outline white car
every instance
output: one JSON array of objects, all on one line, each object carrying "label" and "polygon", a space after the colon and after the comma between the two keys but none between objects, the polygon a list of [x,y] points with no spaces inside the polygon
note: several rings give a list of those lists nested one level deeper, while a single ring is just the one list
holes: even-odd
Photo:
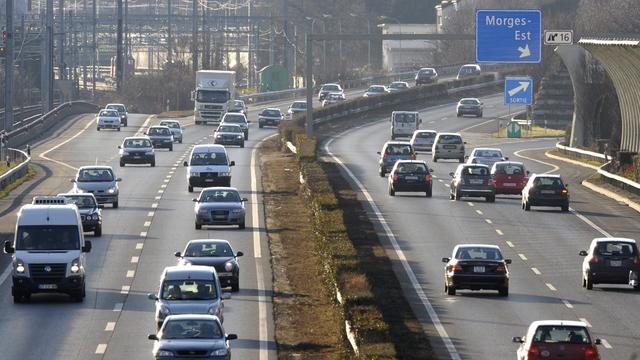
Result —
[{"label": "white car", "polygon": [[323,107],[335,104],[343,101],[346,100],[346,99],[343,93],[329,93],[329,94],[325,96],[324,100],[322,101],[322,105]]},{"label": "white car", "polygon": [[516,354],[517,360],[542,359],[582,359],[599,360],[600,358],[596,345],[600,344],[601,340],[591,336],[586,323],[581,321],[559,320],[544,320],[540,321],[535,321],[531,323],[524,337],[512,337],[514,343],[520,344]]},{"label": "white car", "polygon": [[492,167],[494,163],[501,161],[505,161],[509,159],[508,157],[504,156],[501,149],[497,148],[474,148],[471,153],[467,158],[467,164],[483,164]]},{"label": "white car", "polygon": [[115,129],[120,132],[121,126],[121,118],[119,113],[117,110],[109,109],[104,109],[99,112],[96,120],[97,126],[97,131],[100,131],[102,129]]},{"label": "white car", "polygon": [[174,140],[180,143],[184,142],[183,141],[183,130],[181,125],[179,121],[175,120],[163,120],[158,124],[161,126],[165,126],[169,128],[173,136]]},{"label": "white car", "polygon": [[371,85],[364,94],[363,97],[370,97],[385,94],[389,92],[389,91],[385,86],[381,85]]},{"label": "white car", "polygon": [[393,82],[387,87],[388,91],[393,92],[398,91],[405,90],[409,88],[409,84],[407,82],[401,81],[396,81],[394,82]]}]

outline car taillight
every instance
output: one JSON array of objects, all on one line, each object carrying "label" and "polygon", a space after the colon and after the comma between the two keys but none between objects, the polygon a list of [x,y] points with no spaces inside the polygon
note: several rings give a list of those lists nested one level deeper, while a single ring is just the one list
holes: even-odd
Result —
[{"label": "car taillight", "polygon": [[539,348],[535,345],[531,345],[528,351],[528,355],[531,356],[537,356],[541,353],[540,352]]},{"label": "car taillight", "polygon": [[425,175],[424,180],[426,182],[431,182],[432,178],[431,175]]},{"label": "car taillight", "polygon": [[636,256],[634,259],[634,264],[636,265],[640,265],[640,256]]},{"label": "car taillight", "polygon": [[561,190],[561,195],[563,196],[567,196],[568,194],[568,189],[565,188]]},{"label": "car taillight", "polygon": [[450,271],[455,273],[458,272],[463,272],[463,270],[462,266],[456,263],[457,264],[450,265],[449,268]]},{"label": "car taillight", "polygon": [[599,262],[599,258],[596,256],[594,255],[590,257],[588,261],[591,264],[597,264]]},{"label": "car taillight", "polygon": [[597,349],[594,345],[590,345],[585,348],[585,353],[584,351],[585,358],[590,359],[598,359],[599,357],[599,355]]},{"label": "car taillight", "polygon": [[393,175],[392,177],[392,181],[395,183],[396,181],[397,183],[398,177],[397,175]]},{"label": "car taillight", "polygon": [[502,273],[506,273],[506,268],[504,264],[500,264],[496,267],[495,272]]},{"label": "car taillight", "polygon": [[383,160],[387,158],[388,156],[388,154],[386,153],[384,154],[383,155]]},{"label": "car taillight", "polygon": [[489,181],[490,184],[496,185],[497,183],[497,181],[493,178],[492,177]]},{"label": "car taillight", "polygon": [[411,159],[414,160],[416,160],[416,154],[414,151],[411,155]]}]

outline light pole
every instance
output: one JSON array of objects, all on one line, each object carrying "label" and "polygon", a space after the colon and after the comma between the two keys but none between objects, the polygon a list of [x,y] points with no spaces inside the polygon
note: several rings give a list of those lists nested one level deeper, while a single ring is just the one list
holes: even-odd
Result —
[{"label": "light pole", "polygon": [[[323,75],[326,76],[327,70],[327,55],[326,40],[323,40]],[[326,34],[326,20],[332,18],[332,15],[323,13],[322,15],[323,19],[323,34]]]}]

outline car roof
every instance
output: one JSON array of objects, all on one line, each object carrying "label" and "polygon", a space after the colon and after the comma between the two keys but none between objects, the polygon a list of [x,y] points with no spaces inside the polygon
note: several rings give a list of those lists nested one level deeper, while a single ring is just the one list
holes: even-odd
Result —
[{"label": "car roof", "polygon": [[425,164],[426,166],[426,161],[422,160],[415,160],[401,159],[396,161],[396,164],[401,163],[414,163]]},{"label": "car roof", "polygon": [[581,321],[569,320],[537,320],[539,321],[535,321],[530,324],[530,328],[536,328],[540,326],[552,326],[557,325],[566,326],[587,327],[586,323]]},{"label": "car roof", "polygon": [[81,197],[90,197],[95,199],[95,197],[93,193],[60,193],[55,196],[62,197],[70,196]]},{"label": "car roof", "polygon": [[235,127],[241,128],[242,127],[238,124],[232,123],[221,122],[219,126],[223,126],[221,125]]},{"label": "car roof", "polygon": [[204,320],[215,321],[220,322],[218,317],[214,315],[204,314],[178,314],[176,315],[169,315],[165,318],[165,322],[167,320]]},{"label": "car roof", "polygon": [[525,166],[523,162],[511,161],[497,161],[499,162],[495,162],[494,165],[509,165],[509,164]]},{"label": "car roof", "polygon": [[487,150],[498,151],[502,152],[503,151],[499,148],[495,148],[481,147],[477,147],[479,148],[474,148],[472,151],[472,152],[478,150],[486,151]]},{"label": "car roof", "polygon": [[475,98],[470,97],[466,98],[461,98],[460,101],[469,100],[475,100],[479,101],[479,98]]},{"label": "car roof", "polygon": [[402,145],[410,145],[412,144],[408,141],[389,141],[385,142],[384,146],[395,144]]},{"label": "car roof", "polygon": [[475,67],[479,67],[477,68],[481,67],[477,64],[466,64],[461,67],[472,67],[470,66]]},{"label": "car roof", "polygon": [[408,86],[408,83],[404,81],[395,81],[390,84],[407,84]]},{"label": "car roof", "polygon": [[150,140],[148,136],[131,136],[130,137],[126,137],[122,140]]},{"label": "car roof", "polygon": [[242,117],[246,116],[241,112],[232,111],[225,113],[226,114],[222,117],[229,115],[238,116],[244,116]]},{"label": "car roof", "polygon": [[436,133],[437,135],[437,131],[436,130],[422,129],[418,129],[420,130],[415,130],[414,133],[427,133],[425,132],[432,133]]},{"label": "car roof", "polygon": [[420,70],[435,70],[435,68],[429,67],[422,67],[424,68],[420,68]]},{"label": "car roof", "polygon": [[450,135],[462,137],[463,136],[459,133],[442,132],[437,133],[438,136],[443,135]]},{"label": "car roof", "polygon": [[167,119],[163,119],[159,121],[162,123],[163,122],[179,123],[179,121],[177,120]]},{"label": "car roof", "polygon": [[125,105],[121,103],[107,103],[109,104],[105,105],[105,107],[110,106],[122,106],[124,107]]},{"label": "car roof", "polygon": [[404,110],[406,111],[393,111],[392,114],[402,114],[400,113],[405,114],[405,113],[412,114],[418,114],[418,112],[416,111],[408,111]]},{"label": "car roof", "polygon": [[605,237],[601,238],[594,238],[591,243],[608,242],[626,242],[635,244],[637,242],[633,239],[628,238],[612,237]]},{"label": "car roof", "polygon": [[327,84],[323,84],[322,86],[331,85],[340,86],[340,84],[336,83],[325,83]]},{"label": "car roof", "polygon": [[108,169],[113,171],[113,169],[111,166],[103,165],[91,165],[87,166],[83,166],[78,169],[78,170],[93,169]]},{"label": "car roof", "polygon": [[464,167],[462,168],[471,167],[482,167],[489,168],[489,166],[484,164],[481,164],[475,163],[473,164],[460,164],[459,167]]},{"label": "car roof", "polygon": [[536,178],[541,178],[545,177],[550,178],[561,178],[561,176],[557,174],[534,174],[530,177],[531,179]]},{"label": "car roof", "polygon": [[454,247],[454,251],[461,248],[480,247],[486,248],[490,248],[500,250],[500,247],[496,245],[486,244],[475,244],[471,243],[473,244],[458,244]]},{"label": "car roof", "polygon": [[173,266],[165,267],[163,274],[164,279],[172,280],[189,279],[212,279],[216,274],[214,267],[206,266],[192,265],[190,266]]},{"label": "car roof", "polygon": [[201,192],[204,192],[210,190],[231,190],[239,192],[236,187],[206,187],[201,190]]},{"label": "car roof", "polygon": [[[271,110],[280,111],[280,109],[278,108],[269,107],[262,110]],[[307,102],[301,101],[298,102],[303,102],[305,103]],[[295,101],[297,102],[299,101]]]},{"label": "car roof", "polygon": [[215,144],[198,144],[200,145],[195,145],[192,150],[192,152],[223,152],[227,153],[223,145]]},{"label": "car roof", "polygon": [[167,126],[159,125],[153,125],[148,128],[168,128]]},{"label": "car roof", "polygon": [[306,100],[302,100],[300,101],[293,101],[292,104],[297,103],[302,103],[306,104]]},{"label": "car roof", "polygon": [[188,240],[188,244],[195,243],[224,243],[229,244],[231,243],[227,240],[221,239],[193,239],[189,241]]}]

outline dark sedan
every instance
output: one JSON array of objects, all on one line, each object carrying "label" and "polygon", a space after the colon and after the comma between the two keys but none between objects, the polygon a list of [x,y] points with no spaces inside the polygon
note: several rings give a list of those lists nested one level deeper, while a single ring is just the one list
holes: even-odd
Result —
[{"label": "dark sedan", "polygon": [[640,285],[637,280],[640,273],[640,255],[635,240],[623,238],[597,238],[592,240],[591,244],[588,251],[580,251],[580,255],[585,257],[582,266],[582,284],[587,290],[591,290],[594,284],[631,284],[635,290],[640,290]]},{"label": "dark sedan", "polygon": [[433,68],[421,68],[417,73],[415,77],[415,82],[416,86],[420,85],[427,84],[437,83],[438,77],[437,71]]},{"label": "dark sedan", "polygon": [[229,345],[229,340],[238,339],[236,334],[226,334],[219,319],[213,315],[205,315],[187,314],[185,315],[168,315],[158,333],[149,335],[148,340],[154,340],[152,354],[154,359],[190,359],[194,358],[231,360],[231,349]]},{"label": "dark sedan", "polygon": [[182,253],[176,251],[175,256],[179,258],[179,265],[199,265],[210,266],[215,268],[222,287],[230,286],[233,292],[239,291],[239,272],[240,270],[237,258],[243,256],[242,252],[235,253],[227,240],[209,239],[190,240]]},{"label": "dark sedan", "polygon": [[532,206],[541,206],[560,207],[563,212],[569,211],[569,192],[566,184],[562,180],[559,175],[548,175],[550,174],[539,175],[535,174],[529,178],[528,182],[522,191],[522,209],[529,211]]},{"label": "dark sedan", "polygon": [[424,192],[428,198],[432,196],[432,178],[431,173],[432,169],[429,169],[426,162],[418,160],[398,160],[395,164],[389,175],[388,194],[394,197],[396,192]]},{"label": "dark sedan", "polygon": [[102,236],[102,217],[101,210],[94,195],[90,193],[63,193],[56,196],[66,198],[67,203],[76,205],[81,218],[82,226],[84,232],[89,232],[93,231],[95,236]]},{"label": "dark sedan", "polygon": [[173,151],[173,146],[174,140],[173,135],[169,127],[165,126],[151,126],[146,134],[149,138],[155,148],[166,148],[170,150],[168,151]]},{"label": "dark sedan", "polygon": [[442,262],[446,263],[445,270],[445,290],[448,295],[455,295],[457,290],[465,289],[474,290],[480,290],[484,289],[497,290],[501,296],[508,296],[509,290],[509,273],[507,265],[512,263],[510,259],[504,259],[498,246],[493,245],[475,244],[463,244],[455,246],[451,257],[442,258]]},{"label": "dark sedan", "polygon": [[155,165],[155,152],[151,140],[147,137],[126,137],[122,144],[118,146],[120,159],[120,167],[123,167],[127,164],[150,164],[153,168]]},{"label": "dark sedan", "polygon": [[487,202],[495,202],[495,186],[491,181],[490,170],[488,166],[480,164],[464,164],[459,165],[455,173],[449,173],[452,178],[450,185],[450,200],[459,200],[463,197],[484,197]]},{"label": "dark sedan", "polygon": [[209,188],[204,188],[197,199],[192,199],[196,203],[194,207],[195,217],[195,229],[201,229],[203,225],[237,225],[241,229],[245,229],[245,208],[244,203],[248,200],[245,198],[241,198],[237,189],[229,187],[213,187]]}]

